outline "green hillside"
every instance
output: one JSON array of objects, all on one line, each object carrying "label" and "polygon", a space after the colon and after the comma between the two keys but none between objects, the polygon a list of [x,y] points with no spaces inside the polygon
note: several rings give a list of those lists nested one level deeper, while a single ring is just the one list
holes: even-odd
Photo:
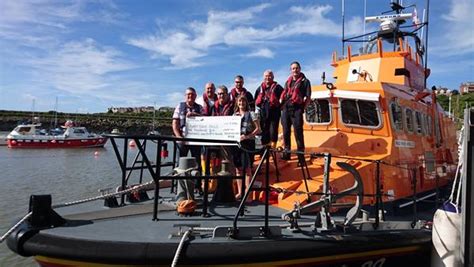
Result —
[{"label": "green hillside", "polygon": [[[44,128],[53,128],[63,124],[68,120],[72,120],[78,125],[87,127],[94,132],[109,132],[113,129],[118,129],[122,132],[142,134],[146,133],[152,130],[159,130],[163,133],[170,133],[172,112],[170,111],[156,111],[153,117],[153,112],[127,113],[95,113],[91,114],[75,113],[66,113],[58,112],[56,115],[54,111],[41,112],[20,111],[0,110],[0,131],[10,131],[20,122],[24,122],[31,121],[33,117],[38,117]],[[57,125],[54,124],[56,120]]]},{"label": "green hillside", "polygon": [[[451,112],[457,120],[459,124],[457,125],[460,126],[460,122],[462,122],[464,114],[464,109],[468,107],[474,107],[474,93],[467,93],[469,94],[457,95],[452,95],[451,98]],[[443,107],[445,111],[449,111],[449,96],[445,95],[438,95],[437,98],[438,103]]]}]

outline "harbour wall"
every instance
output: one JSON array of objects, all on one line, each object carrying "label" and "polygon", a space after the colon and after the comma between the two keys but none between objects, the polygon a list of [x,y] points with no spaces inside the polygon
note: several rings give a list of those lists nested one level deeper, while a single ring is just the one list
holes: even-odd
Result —
[{"label": "harbour wall", "polygon": [[[109,114],[70,114],[57,116],[48,113],[44,114],[38,113],[40,114],[36,114],[43,128],[50,129],[61,126],[68,120],[72,120],[75,125],[86,127],[90,132],[97,133],[109,133],[114,129],[118,129],[121,133],[132,134],[146,134],[153,130],[159,131],[162,135],[168,135],[172,134],[171,122],[171,116],[162,117],[162,116],[157,119],[149,116],[129,115],[120,115],[120,116]],[[8,132],[12,130],[20,123],[31,122],[33,117],[31,112],[10,112],[0,111],[0,131]]]}]

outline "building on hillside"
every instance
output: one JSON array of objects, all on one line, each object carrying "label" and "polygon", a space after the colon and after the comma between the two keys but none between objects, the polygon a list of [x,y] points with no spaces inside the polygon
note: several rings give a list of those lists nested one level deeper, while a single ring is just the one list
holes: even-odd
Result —
[{"label": "building on hillside", "polygon": [[459,90],[460,94],[462,94],[474,92],[474,82],[464,82],[466,83],[461,83],[460,88],[459,86]]},{"label": "building on hillside", "polygon": [[163,106],[165,107],[161,107],[157,110],[160,112],[173,112],[174,110],[174,108],[173,107],[169,107]]},{"label": "building on hillside", "polygon": [[436,87],[435,93],[438,95],[445,95],[449,96],[452,95],[455,90],[452,90],[445,87],[437,86],[439,87]]},{"label": "building on hillside", "polygon": [[153,106],[146,106],[142,107],[114,107],[108,108],[108,112],[115,113],[135,113],[150,112],[154,112],[155,110]]}]

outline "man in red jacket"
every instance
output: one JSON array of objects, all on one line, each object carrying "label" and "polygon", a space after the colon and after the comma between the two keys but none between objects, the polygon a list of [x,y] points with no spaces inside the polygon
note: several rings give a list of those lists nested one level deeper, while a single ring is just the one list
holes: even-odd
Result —
[{"label": "man in red jacket", "polygon": [[274,81],[274,75],[272,70],[266,70],[263,75],[263,81],[257,89],[255,93],[255,105],[259,108],[260,114],[260,122],[262,130],[261,137],[262,145],[268,145],[271,141],[274,148],[278,138],[278,130],[280,122],[281,112],[279,100],[283,91],[283,89],[278,83]]},{"label": "man in red jacket", "polygon": [[[283,129],[284,149],[288,152],[291,148],[291,140],[290,136],[291,132],[291,126],[293,125],[295,138],[297,145],[297,150],[303,152],[305,148],[303,132],[303,114],[306,107],[311,100],[311,86],[310,82],[301,71],[301,67],[298,61],[293,61],[290,66],[291,73],[285,85],[285,88],[280,98],[280,103],[282,107],[282,114],[281,121]],[[288,160],[291,156],[287,153],[284,153],[282,158]]]},{"label": "man in red jacket", "polygon": [[205,90],[203,94],[203,110],[202,115],[209,116],[211,115],[211,109],[214,105],[218,98],[216,93],[215,92],[216,89],[214,83],[210,82],[207,82],[205,86]]}]

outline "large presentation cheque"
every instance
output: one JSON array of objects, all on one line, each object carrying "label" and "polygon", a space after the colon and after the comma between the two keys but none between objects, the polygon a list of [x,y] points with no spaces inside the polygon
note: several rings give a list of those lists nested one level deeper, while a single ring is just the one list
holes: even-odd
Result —
[{"label": "large presentation cheque", "polygon": [[[241,116],[204,116],[202,117],[190,117],[186,118],[186,123],[185,138],[197,138],[209,140],[240,141],[240,132]],[[192,142],[189,144],[197,144],[196,142]],[[204,145],[207,143],[199,143]]]}]

